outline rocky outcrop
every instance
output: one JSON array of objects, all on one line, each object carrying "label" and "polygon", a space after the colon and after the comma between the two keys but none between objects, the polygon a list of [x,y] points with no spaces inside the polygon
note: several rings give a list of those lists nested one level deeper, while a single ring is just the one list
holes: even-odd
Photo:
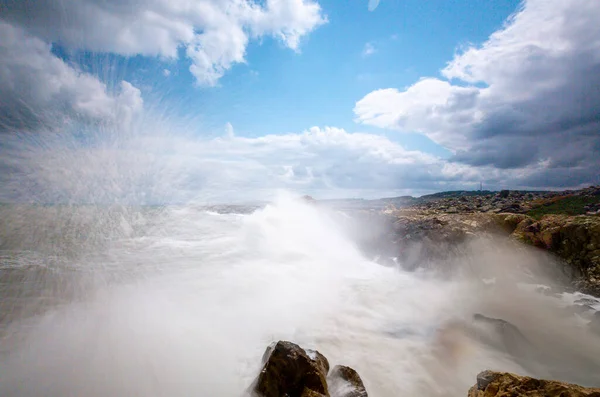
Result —
[{"label": "rocky outcrop", "polygon": [[600,389],[596,388],[587,388],[572,384],[562,382],[547,380],[541,380],[509,373],[504,373],[489,371],[484,371],[477,376],[477,383],[468,391],[468,397],[558,397],[600,397]]},{"label": "rocky outcrop", "polygon": [[493,216],[499,224],[517,240],[552,252],[567,262],[571,271],[570,275],[575,281],[576,287],[584,292],[600,296],[600,217],[594,216],[581,216],[547,215],[538,220],[523,215],[507,214],[497,214]]},{"label": "rocky outcrop", "polygon": [[251,387],[250,394],[259,397],[279,397],[283,396],[292,397],[368,397],[360,376],[352,368],[341,366],[336,366],[328,377],[329,363],[325,356],[317,351],[304,349],[293,343],[285,341],[280,341],[269,346],[263,356],[263,367],[257,378]]},{"label": "rocky outcrop", "polygon": [[491,235],[500,235],[509,236],[517,241],[543,249],[565,261],[564,274],[572,280],[575,288],[585,293],[600,296],[600,217],[595,215],[547,215],[537,219],[524,214],[510,213],[455,213],[436,212],[409,208],[397,210],[389,210],[384,213],[392,219],[394,256],[408,269],[427,266],[427,262],[447,258],[460,251],[460,244],[473,237],[483,237]]},{"label": "rocky outcrop", "polygon": [[409,209],[403,209],[386,212],[391,220],[393,241],[391,243],[394,252],[390,256],[397,258],[397,262],[402,264],[405,269],[409,270],[417,267],[424,268],[437,263],[441,260],[445,260],[461,252],[461,244],[474,237],[481,237],[490,233],[500,232],[500,228],[495,220],[488,214],[475,213],[465,214],[430,213]]}]

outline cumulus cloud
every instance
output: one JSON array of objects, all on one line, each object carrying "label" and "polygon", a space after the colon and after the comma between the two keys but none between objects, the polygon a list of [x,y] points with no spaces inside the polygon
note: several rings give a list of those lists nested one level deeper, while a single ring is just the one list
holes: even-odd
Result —
[{"label": "cumulus cloud", "polygon": [[58,128],[73,120],[77,119],[95,122],[119,121],[126,122],[142,109],[143,103],[139,90],[127,82],[121,82],[114,90],[110,90],[95,77],[77,70],[52,54],[50,46],[41,40],[26,33],[21,29],[0,21],[0,131],[13,131],[51,129]]},{"label": "cumulus cloud", "polygon": [[88,0],[45,0],[40,2],[24,1],[9,2],[2,7],[1,18],[13,24],[17,24],[47,42],[57,42],[69,48],[121,54],[127,56],[136,55],[155,56],[175,58],[181,45],[186,48],[185,52],[192,62],[190,70],[200,85],[216,85],[219,79],[233,64],[244,62],[246,48],[250,40],[270,36],[274,37],[293,50],[298,50],[301,38],[326,21],[319,4],[311,0],[269,0],[259,3],[248,0],[110,0],[106,1]]},{"label": "cumulus cloud", "polygon": [[526,0],[518,11],[508,19],[504,27],[490,36],[481,46],[471,47],[455,56],[441,72],[446,79],[425,78],[402,90],[391,88],[372,92],[357,102],[354,110],[358,122],[396,130],[420,132],[454,152],[453,161],[480,167],[487,166],[499,169],[529,170],[523,179],[529,186],[560,187],[598,182],[598,170],[600,166],[600,119],[598,111],[600,104],[600,3],[593,0]]}]

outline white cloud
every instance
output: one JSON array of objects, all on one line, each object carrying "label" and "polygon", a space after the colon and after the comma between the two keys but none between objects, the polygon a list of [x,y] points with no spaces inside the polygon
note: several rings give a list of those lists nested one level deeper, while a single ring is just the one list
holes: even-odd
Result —
[{"label": "white cloud", "polygon": [[444,187],[479,183],[479,176],[466,166],[448,165],[431,155],[408,150],[382,136],[362,133],[350,133],[334,127],[314,127],[300,133],[247,138],[229,134],[211,139],[165,134],[170,128],[160,123],[148,121],[147,125],[140,125],[138,134],[123,136],[120,132],[103,130],[102,134],[89,133],[90,140],[83,146],[67,134],[43,135],[27,146],[20,139],[17,146],[11,146],[9,136],[5,135],[4,144],[0,146],[0,166],[13,168],[13,172],[2,174],[3,194],[10,192],[21,200],[58,201],[66,200],[107,202],[122,201],[132,202],[187,201],[195,198],[230,201],[241,199],[264,198],[278,189],[286,189],[319,197],[367,196],[374,197],[410,192],[427,192]]},{"label": "white cloud", "polygon": [[[12,145],[11,135],[0,136],[0,168],[12,171],[0,173],[1,195],[12,195],[1,199],[45,201],[154,203],[159,202],[185,202],[191,200],[228,202],[267,198],[277,190],[284,189],[321,198],[344,197],[376,197],[424,193],[451,189],[478,188],[480,180],[490,188],[525,187],[528,180],[546,166],[539,163],[519,170],[503,170],[488,166],[474,167],[455,162],[451,163],[431,155],[407,149],[383,136],[365,133],[351,133],[336,127],[313,127],[303,132],[248,138],[229,133],[212,139],[201,139],[196,134],[168,133],[181,128],[172,128],[159,121],[148,119],[131,133],[124,135],[118,130],[102,130],[101,134],[88,131],[85,145],[67,133],[40,135],[29,142],[20,137]],[[229,123],[225,131],[232,132],[233,128]]]},{"label": "white cloud", "polygon": [[233,64],[244,62],[248,41],[268,36],[274,37],[293,50],[298,51],[301,38],[326,21],[319,4],[311,0],[267,0],[261,4],[248,0],[112,0],[99,2],[95,0],[48,0],[32,6],[29,2],[11,2],[3,8],[2,18],[13,24],[18,24],[33,34],[48,42],[58,42],[69,48],[122,54],[128,56],[137,54],[172,58],[177,57],[179,47],[183,46],[192,62],[190,69],[200,85],[216,85],[218,80]]},{"label": "white cloud", "polygon": [[600,164],[600,121],[597,110],[600,103],[600,54],[600,2],[593,0],[527,0],[516,14],[510,18],[502,29],[496,32],[482,45],[457,54],[442,72],[448,81],[435,78],[426,78],[403,90],[385,89],[372,92],[357,102],[354,110],[357,122],[403,131],[414,131],[422,133],[455,153],[454,160],[477,166],[492,166],[500,168],[515,168],[532,167],[545,161],[548,167],[531,175],[528,183],[541,186],[560,186],[593,182]]},{"label": "white cloud", "polygon": [[376,49],[373,43],[369,42],[367,42],[364,47],[362,52],[362,56],[365,57],[367,57],[375,53],[376,51]]},{"label": "white cloud", "polygon": [[127,122],[142,109],[143,103],[139,90],[127,82],[121,82],[115,90],[110,90],[95,77],[77,70],[52,54],[50,46],[39,39],[28,35],[22,30],[0,21],[0,131],[53,129],[75,119],[108,122],[112,121]]},{"label": "white cloud", "polygon": [[167,69],[163,69],[163,74],[165,77],[169,77],[171,75],[171,71]]}]

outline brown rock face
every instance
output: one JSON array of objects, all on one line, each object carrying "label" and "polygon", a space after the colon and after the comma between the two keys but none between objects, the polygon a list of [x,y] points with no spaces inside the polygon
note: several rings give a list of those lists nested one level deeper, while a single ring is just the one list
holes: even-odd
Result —
[{"label": "brown rock face", "polygon": [[582,216],[546,215],[540,221],[522,215],[508,214],[498,214],[494,216],[497,222],[507,230],[512,229],[512,236],[525,243],[550,251],[565,260],[570,266],[572,276],[576,281],[576,286],[584,292],[596,295],[600,294],[600,216]]},{"label": "brown rock face", "polygon": [[477,384],[470,389],[468,395],[470,397],[567,397],[600,397],[600,389],[596,388],[587,388],[572,384],[562,382],[546,380],[540,380],[528,377],[520,376],[508,373],[502,373],[490,371],[484,371],[477,376]]},{"label": "brown rock face", "polygon": [[335,366],[328,378],[328,382],[330,387],[331,393],[333,397],[369,397],[361,378],[355,370],[349,367],[343,366]]},{"label": "brown rock face", "polygon": [[264,365],[253,387],[255,395],[263,397],[279,397],[283,396],[294,397],[306,397],[329,396],[326,378],[329,368],[329,364],[326,358],[316,351],[306,351],[294,343],[282,341],[268,347],[263,358]]}]

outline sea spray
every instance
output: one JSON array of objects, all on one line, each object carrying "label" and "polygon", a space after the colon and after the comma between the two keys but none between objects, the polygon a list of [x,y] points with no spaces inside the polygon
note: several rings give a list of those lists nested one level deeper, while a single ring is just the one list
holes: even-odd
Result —
[{"label": "sea spray", "polygon": [[[240,395],[256,376],[264,348],[274,340],[286,339],[323,352],[333,364],[347,364],[358,370],[372,396],[465,394],[477,372],[485,368],[515,371],[534,375],[557,374],[567,380],[592,383],[599,364],[600,340],[561,310],[558,300],[508,283],[499,288],[483,283],[478,275],[460,271],[456,277],[440,277],[430,272],[409,272],[376,264],[362,254],[357,245],[346,237],[335,213],[287,195],[250,214],[218,214],[193,206],[168,207],[149,216],[148,225],[132,234],[119,235],[96,251],[82,252],[70,262],[75,270],[58,281],[65,291],[80,280],[78,273],[94,273],[83,294],[66,296],[60,301],[2,325],[0,372],[0,394],[4,396],[107,396],[135,396]],[[476,312],[501,317],[516,324],[541,349],[549,353],[542,362],[523,363],[473,337],[468,329]],[[480,255],[490,242],[479,242],[478,257],[488,269],[487,275],[517,272],[511,264],[503,268],[497,253],[487,257]],[[526,257],[506,251],[502,260],[527,262]],[[42,276],[34,280],[42,291],[48,280]],[[20,295],[11,289],[15,303]]]}]

